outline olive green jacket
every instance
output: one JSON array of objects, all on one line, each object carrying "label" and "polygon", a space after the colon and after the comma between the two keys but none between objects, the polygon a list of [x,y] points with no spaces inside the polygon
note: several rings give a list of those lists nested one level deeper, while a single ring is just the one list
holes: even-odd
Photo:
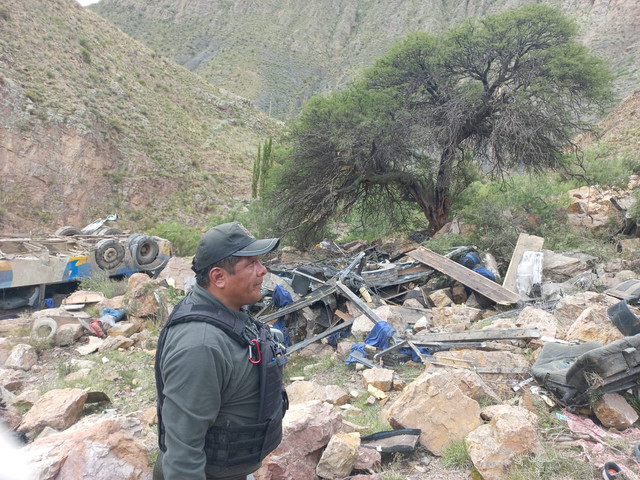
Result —
[{"label": "olive green jacket", "polygon": [[[256,424],[260,398],[259,372],[249,361],[248,350],[215,326],[204,322],[190,322],[172,326],[168,331],[159,367],[164,385],[164,400],[162,408],[162,416],[165,433],[166,452],[159,456],[165,480],[210,480],[249,474],[259,468],[260,464],[241,465],[224,469],[206,464],[206,457],[203,449],[206,431],[212,426],[245,425]],[[197,285],[187,295],[184,302],[191,304],[208,304],[225,309],[233,313],[237,320],[250,325],[249,316],[245,313],[231,310],[205,289]]]}]

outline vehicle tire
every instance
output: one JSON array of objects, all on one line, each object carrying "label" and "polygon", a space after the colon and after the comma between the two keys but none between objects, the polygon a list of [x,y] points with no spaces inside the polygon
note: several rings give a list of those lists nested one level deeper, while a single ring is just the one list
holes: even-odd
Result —
[{"label": "vehicle tire", "polygon": [[120,229],[113,227],[103,227],[97,231],[96,234],[102,236],[118,235],[122,235],[123,233]]},{"label": "vehicle tire", "polygon": [[158,243],[150,236],[138,234],[134,234],[127,240],[132,257],[135,253],[135,261],[138,265],[142,266],[150,264],[158,257],[159,251]]},{"label": "vehicle tire", "polygon": [[55,235],[58,236],[75,236],[82,235],[82,234],[81,230],[75,227],[71,226],[64,226],[55,231]]},{"label": "vehicle tire", "polygon": [[95,259],[96,263],[101,269],[110,270],[115,268],[122,263],[125,256],[125,248],[117,239],[103,239],[96,244],[95,251]]},{"label": "vehicle tire", "polygon": [[57,325],[56,321],[50,318],[44,317],[35,320],[32,329],[32,336],[36,337],[42,340],[51,340],[55,335],[57,331]]}]

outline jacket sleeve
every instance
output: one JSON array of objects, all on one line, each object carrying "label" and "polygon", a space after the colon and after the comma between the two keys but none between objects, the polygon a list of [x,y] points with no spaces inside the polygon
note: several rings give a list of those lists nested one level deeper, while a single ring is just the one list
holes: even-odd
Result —
[{"label": "jacket sleeve", "polygon": [[162,414],[165,431],[166,452],[163,457],[164,480],[205,480],[205,471],[206,459],[204,451],[205,432],[214,422],[219,412],[221,401],[221,392],[226,371],[230,368],[228,362],[217,349],[206,345],[199,345],[189,348],[176,351],[164,358],[162,367],[165,397],[162,408]]}]

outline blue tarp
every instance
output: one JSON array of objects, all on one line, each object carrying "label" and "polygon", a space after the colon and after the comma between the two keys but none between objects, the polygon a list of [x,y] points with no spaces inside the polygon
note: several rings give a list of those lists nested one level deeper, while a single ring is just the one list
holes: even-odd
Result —
[{"label": "blue tarp", "polygon": [[[376,323],[365,339],[364,343],[354,344],[351,349],[351,353],[356,350],[365,355],[365,345],[371,345],[381,350],[388,348],[391,339],[395,333],[395,331],[386,321],[381,321]],[[346,359],[345,364],[349,364],[356,361],[351,355]]]},{"label": "blue tarp", "polygon": [[[279,309],[293,303],[293,300],[289,292],[281,285],[277,285],[274,290],[272,297],[274,306]],[[291,342],[289,331],[283,316],[281,316],[273,325],[273,327],[279,330],[283,333],[285,346],[289,346]]]},{"label": "blue tarp", "polygon": [[482,262],[479,254],[476,250],[469,252],[463,256],[459,263],[470,269],[473,269]]},{"label": "blue tarp", "polygon": [[477,266],[473,268],[473,271],[491,280],[491,281],[495,281],[495,275],[485,267],[481,265],[477,265]]},{"label": "blue tarp", "polygon": [[365,339],[365,344],[374,346],[379,349],[383,350],[389,347],[389,342],[395,333],[395,331],[387,322],[383,321],[378,321],[374,326],[370,332]]},{"label": "blue tarp", "polygon": [[[365,344],[363,343],[355,343],[357,344],[353,344],[350,350],[350,354],[356,351],[360,352],[364,357],[365,353]],[[345,364],[349,364],[357,361],[350,355],[347,359],[346,358]]]},{"label": "blue tarp", "polygon": [[274,305],[278,309],[293,303],[292,295],[281,285],[277,285],[274,290],[272,297]]},{"label": "blue tarp", "polygon": [[[407,347],[399,349],[399,353],[404,354],[410,354],[411,356],[412,361],[417,362],[421,362],[422,360],[421,359],[414,350],[409,347]],[[420,352],[421,353],[425,355],[431,355],[431,353],[428,347],[416,347]]]},{"label": "blue tarp", "polygon": [[125,309],[121,309],[103,308],[101,312],[101,317],[104,316],[109,315],[113,317],[114,317],[115,321],[119,321],[123,319],[125,315]]}]

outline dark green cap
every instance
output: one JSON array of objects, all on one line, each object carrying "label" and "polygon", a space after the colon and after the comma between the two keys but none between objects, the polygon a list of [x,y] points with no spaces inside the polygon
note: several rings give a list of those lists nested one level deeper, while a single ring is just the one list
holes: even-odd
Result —
[{"label": "dark green cap", "polygon": [[275,249],[279,244],[280,239],[276,238],[257,240],[240,222],[232,222],[219,225],[206,232],[200,240],[192,264],[192,269],[197,272],[229,256],[253,256],[267,253]]}]

